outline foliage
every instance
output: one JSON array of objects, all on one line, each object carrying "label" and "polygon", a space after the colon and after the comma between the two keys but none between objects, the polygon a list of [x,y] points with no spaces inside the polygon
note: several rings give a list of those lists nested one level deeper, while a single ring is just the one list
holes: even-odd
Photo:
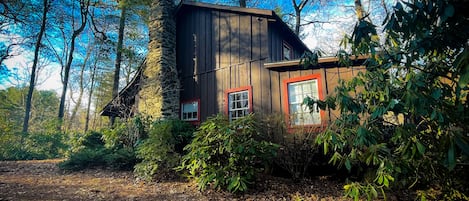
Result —
[{"label": "foliage", "polygon": [[85,134],[82,139],[78,140],[78,150],[71,153],[68,159],[60,163],[59,166],[61,169],[75,171],[81,170],[89,168],[102,167],[108,167],[112,169],[119,170],[131,170],[138,161],[132,148],[124,147],[105,147],[105,142],[104,142],[102,134],[98,132],[91,131]]},{"label": "foliage", "polygon": [[139,176],[147,180],[151,180],[156,173],[161,170],[166,171],[170,170],[178,165],[181,157],[183,153],[182,148],[190,142],[192,138],[192,134],[194,130],[193,126],[186,122],[179,120],[163,120],[159,121],[155,121],[149,130],[147,139],[143,140],[142,143],[138,145],[136,153],[138,158],[143,161],[135,166],[135,173]]},{"label": "foliage", "polygon": [[[311,146],[314,142],[316,135],[320,132],[312,128],[306,128],[291,129],[287,132],[286,124],[281,114],[270,114],[260,116],[261,132],[266,134],[266,140],[279,145],[278,152],[273,162],[280,167],[282,171],[287,171],[288,173],[294,181],[299,181],[305,177],[310,169],[310,167],[315,167],[319,168],[327,163],[327,161],[321,153],[319,146]],[[273,169],[274,173],[277,170]]]},{"label": "foliage", "polygon": [[28,160],[37,159],[35,160],[57,158],[64,156],[65,151],[68,147],[66,143],[66,139],[64,134],[59,132],[48,132],[21,134],[22,133],[5,132],[0,135],[0,160]]},{"label": "foliage", "polygon": [[[352,35],[345,38],[342,43],[346,49],[349,44],[352,55],[369,54],[365,63],[366,71],[349,81],[341,81],[334,94],[325,101],[304,100],[311,108],[317,101],[323,110],[327,107],[339,110],[341,115],[325,132],[319,135],[316,142],[324,146],[324,153],[332,152],[330,162],[339,166],[345,166],[349,171],[355,170],[365,175],[361,180],[353,182],[345,186],[346,194],[356,200],[363,194],[368,199],[374,199],[388,187],[417,189],[422,200],[429,191],[427,198],[452,200],[467,198],[469,189],[467,174],[456,176],[456,171],[467,169],[469,150],[469,136],[467,136],[469,116],[469,84],[469,54],[467,49],[469,34],[468,6],[462,2],[454,1],[425,1],[415,0],[408,3],[398,2],[383,23],[385,35],[382,39],[377,36],[376,26],[365,18],[360,20],[356,26]],[[345,50],[338,53],[340,60],[346,62],[350,56]]]},{"label": "foliage", "polygon": [[[23,118],[24,118],[25,105],[24,101],[27,94],[28,87],[10,87],[0,91],[0,115],[0,130],[5,133],[16,132],[21,131]],[[33,95],[31,117],[30,130],[34,133],[51,133],[56,123],[55,120],[56,112],[59,101],[54,91],[46,91],[41,90],[37,91],[34,91]]]},{"label": "foliage", "polygon": [[291,136],[287,136],[280,142],[275,142],[280,145],[278,155],[275,160],[275,163],[286,170],[290,175],[294,181],[298,181],[302,179],[307,176],[307,172],[311,166],[316,165],[321,165],[320,163],[325,161],[318,159],[321,154],[319,150],[318,146],[311,146],[314,142],[314,138],[317,133],[301,132],[290,133]]},{"label": "foliage", "polygon": [[118,122],[113,128],[109,129],[103,129],[103,138],[106,143],[106,147],[135,147],[139,140],[146,138],[146,133],[150,124],[150,121],[148,117],[138,116],[131,118],[122,122]]},{"label": "foliage", "polygon": [[184,148],[189,152],[182,158],[182,163],[177,170],[187,170],[190,178],[193,178],[197,182],[199,189],[204,190],[208,186],[219,189],[223,188],[231,192],[242,192],[247,190],[249,185],[253,183],[257,172],[263,171],[263,166],[267,164],[276,154],[278,146],[272,143],[261,140],[260,126],[252,113],[242,118],[229,122],[227,117],[220,115],[210,118],[202,124],[196,132],[192,143]]}]

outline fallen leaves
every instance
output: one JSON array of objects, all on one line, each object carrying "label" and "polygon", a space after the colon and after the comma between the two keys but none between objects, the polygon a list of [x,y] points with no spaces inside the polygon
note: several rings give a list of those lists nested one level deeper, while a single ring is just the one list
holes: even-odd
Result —
[{"label": "fallen leaves", "polygon": [[63,172],[57,166],[58,160],[44,160],[42,161],[0,161],[0,200],[296,200],[300,198],[304,200],[342,200],[342,183],[335,181],[324,179],[307,180],[300,183],[294,183],[288,179],[267,176],[258,181],[255,187],[246,194],[241,195],[211,190],[199,192],[194,184],[186,181],[176,180],[164,180],[157,182],[148,183],[135,179],[132,172],[124,172],[96,169],[77,172]]}]

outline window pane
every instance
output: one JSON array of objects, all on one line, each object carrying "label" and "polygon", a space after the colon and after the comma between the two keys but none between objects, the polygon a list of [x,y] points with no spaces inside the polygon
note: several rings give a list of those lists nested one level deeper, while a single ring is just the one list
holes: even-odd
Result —
[{"label": "window pane", "polygon": [[249,111],[249,92],[247,91],[241,91],[239,92],[235,92],[231,93],[228,95],[229,99],[229,109],[228,113],[229,111],[230,120],[236,119],[240,117],[245,116],[247,113],[244,111]]},{"label": "window pane", "polygon": [[198,101],[195,101],[191,102],[183,103],[181,107],[181,116],[182,120],[190,120],[188,121],[198,120],[197,114],[198,110]]},{"label": "window pane", "polygon": [[310,97],[316,99],[319,97],[318,90],[317,80],[308,80],[306,81],[302,81],[293,83],[289,83],[287,87],[288,89],[289,102],[290,112],[290,120],[292,125],[300,125],[317,124],[321,123],[320,113],[315,110],[311,113],[308,107],[302,105],[304,97]]}]

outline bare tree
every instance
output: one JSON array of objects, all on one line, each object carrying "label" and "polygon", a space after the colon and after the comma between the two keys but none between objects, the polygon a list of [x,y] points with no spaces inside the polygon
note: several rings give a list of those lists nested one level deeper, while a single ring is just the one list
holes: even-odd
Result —
[{"label": "bare tree", "polygon": [[43,10],[42,15],[41,26],[35,46],[33,63],[31,73],[28,93],[26,98],[25,115],[23,123],[23,128],[22,132],[27,133],[28,131],[29,123],[31,108],[31,103],[34,89],[35,85],[36,75],[37,66],[39,55],[39,50],[40,52],[42,38],[46,29],[47,15],[51,6],[49,1],[47,0],[43,0]]},{"label": "bare tree", "polygon": [[296,35],[298,35],[300,34],[301,18],[301,13],[303,9],[304,9],[306,5],[309,1],[310,0],[301,0],[298,5],[297,1],[296,3],[296,0],[292,0],[292,4],[294,8],[295,12],[295,30],[294,30]]},{"label": "bare tree", "polygon": [[[81,107],[83,95],[84,95],[85,87],[85,78],[84,76],[86,69],[88,61],[93,50],[93,45],[89,42],[85,56],[83,62],[81,66],[79,75],[78,80],[78,85],[79,89],[78,96],[74,102],[74,106],[72,110],[72,112],[70,116],[68,127],[69,131],[71,129],[79,109]],[[74,100],[73,96],[71,96],[71,100]]]},{"label": "bare tree", "polygon": [[[78,28],[73,30],[72,36],[70,40],[70,47],[67,58],[67,62],[64,69],[62,69],[62,81],[63,85],[58,114],[58,119],[60,124],[58,128],[60,131],[61,127],[62,122],[63,123],[65,104],[66,95],[69,78],[69,74],[73,59],[74,50],[75,46],[75,41],[79,34],[83,31],[85,27],[87,22],[87,18],[89,10],[88,9],[90,4],[90,0],[81,0],[79,1],[80,5],[80,23]],[[72,22],[72,27],[74,24],[72,20]]]}]

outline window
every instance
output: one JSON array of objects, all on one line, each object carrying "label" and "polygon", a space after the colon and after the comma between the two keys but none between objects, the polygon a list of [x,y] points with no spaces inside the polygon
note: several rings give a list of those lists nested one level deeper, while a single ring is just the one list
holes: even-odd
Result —
[{"label": "window", "polygon": [[231,89],[226,91],[227,109],[227,114],[230,120],[234,120],[247,115],[251,112],[252,112],[252,108],[251,104],[252,100],[252,89],[249,85],[249,87],[244,87],[235,89]]},{"label": "window", "polygon": [[285,42],[283,42],[283,46],[282,50],[283,60],[291,60],[292,58],[292,53],[291,48],[289,44]]},{"label": "window", "polygon": [[197,100],[193,101],[187,101],[182,103],[181,106],[181,120],[188,121],[199,121],[199,101]]},{"label": "window", "polygon": [[314,125],[321,124],[321,112],[317,110],[311,112],[307,106],[302,104],[305,97],[310,97],[316,99],[322,99],[320,80],[320,75],[318,74],[311,75],[297,78],[295,78],[284,81],[284,87],[286,91],[285,110],[286,115],[287,113],[288,121],[290,126],[307,125]]}]

